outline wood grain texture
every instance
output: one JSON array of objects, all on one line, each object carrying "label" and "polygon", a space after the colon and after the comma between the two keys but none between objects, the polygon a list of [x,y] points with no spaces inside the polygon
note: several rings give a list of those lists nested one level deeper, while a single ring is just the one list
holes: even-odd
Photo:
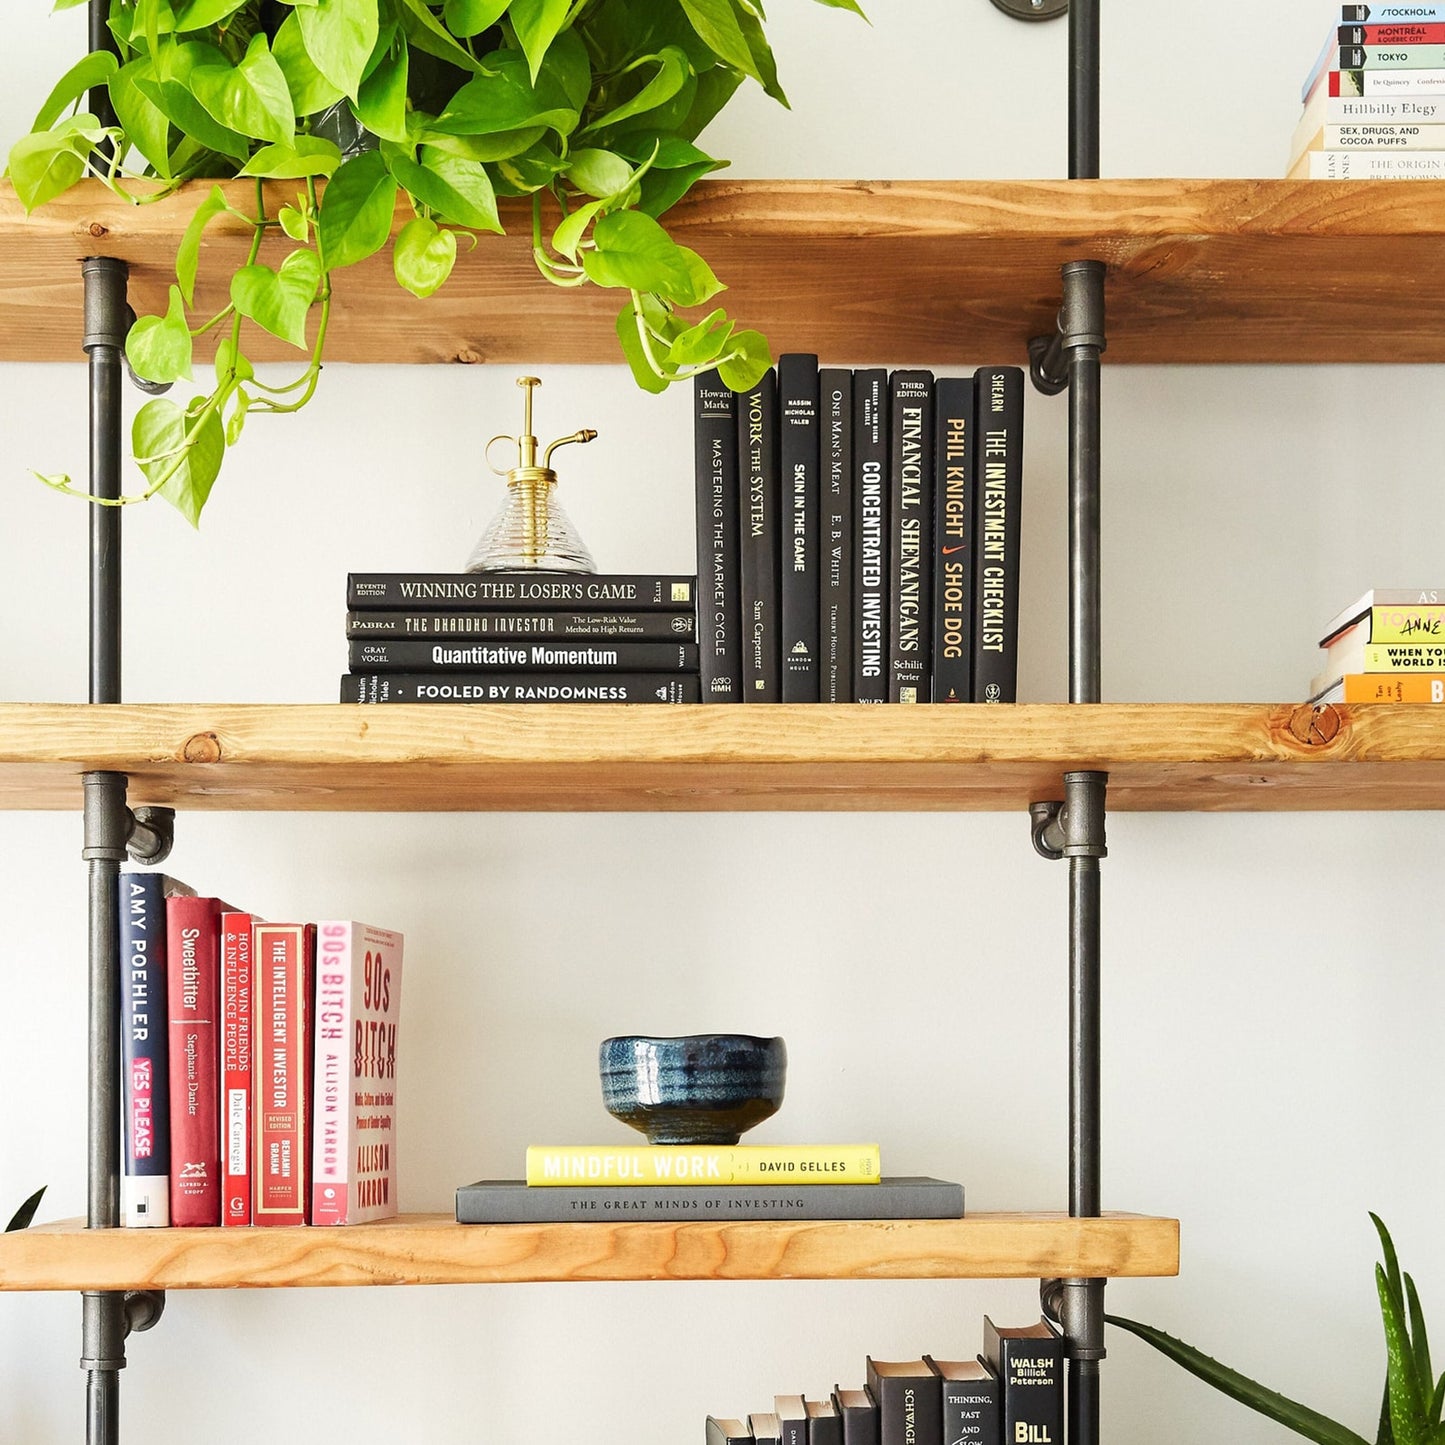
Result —
[{"label": "wood grain texture", "polygon": [[[1022,363],[1028,337],[1053,332],[1060,297],[1059,266],[1066,260],[1095,257],[1109,264],[1107,359],[1111,362],[1434,362],[1445,358],[1445,181],[1328,181],[1234,180],[703,182],[668,217],[675,236],[704,255],[727,285],[731,314],[766,331],[775,351],[809,349],[844,365],[879,357],[893,364],[969,364],[982,355]],[[463,249],[453,277],[437,296],[421,303],[395,284],[386,251],[339,276],[327,355],[337,361],[571,363],[619,360],[613,325],[621,296],[592,287],[564,292],[540,280],[531,261],[528,212],[512,202],[503,207],[509,233]],[[132,299],[138,311],[163,310],[177,244],[206,182],[149,205],[128,206],[90,181],[26,218],[8,183],[0,182],[0,360],[81,360],[81,257],[119,255],[132,267]],[[198,301],[204,315],[226,303],[217,276],[238,263],[245,236],[236,222],[222,219],[207,231]],[[283,344],[257,334],[250,350],[256,358],[295,357]],[[253,204],[254,188],[244,182],[227,184],[237,205]],[[269,211],[292,198],[293,185],[268,190]],[[278,238],[262,256],[275,265],[285,243]]]},{"label": "wood grain texture", "polygon": [[461,811],[1024,810],[1031,801],[1060,798],[1066,771],[1094,768],[1108,772],[1110,808],[1153,811],[1437,809],[1445,806],[1445,708],[1402,705],[1020,705],[1001,707],[486,705],[401,706],[233,704],[0,704],[0,808],[79,809],[84,770],[115,770],[130,776],[130,801],[209,810]]},{"label": "wood grain texture", "polygon": [[447,1215],[418,1215],[353,1227],[232,1229],[88,1230],[77,1220],[0,1237],[0,1290],[165,1289],[500,1283],[551,1281],[1112,1277],[1173,1275],[1178,1273],[1178,1221],[1117,1213],[1089,1221],[1048,1214],[980,1214],[961,1220],[505,1225],[459,1225]]}]

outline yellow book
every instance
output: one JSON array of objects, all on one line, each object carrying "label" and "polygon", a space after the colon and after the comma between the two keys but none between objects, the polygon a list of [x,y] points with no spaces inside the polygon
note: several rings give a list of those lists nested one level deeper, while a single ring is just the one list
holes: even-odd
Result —
[{"label": "yellow book", "polygon": [[529,1146],[526,1152],[526,1181],[529,1186],[664,1185],[783,1184],[793,1186],[811,1183],[877,1183],[880,1176],[880,1150],[876,1144],[828,1145],[741,1145]]}]

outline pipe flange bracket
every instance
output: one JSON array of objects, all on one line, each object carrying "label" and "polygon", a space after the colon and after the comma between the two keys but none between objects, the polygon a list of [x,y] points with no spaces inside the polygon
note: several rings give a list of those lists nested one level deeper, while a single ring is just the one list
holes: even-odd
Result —
[{"label": "pipe flange bracket", "polygon": [[1029,808],[1031,823],[1031,838],[1034,849],[1042,857],[1050,861],[1057,861],[1064,857],[1063,803],[1058,801],[1032,802]]},{"label": "pipe flange bracket", "polygon": [[1067,13],[1069,0],[992,0],[996,7],[1014,18],[1029,21],[1042,21],[1057,18]]},{"label": "pipe flange bracket", "polygon": [[153,1328],[160,1320],[164,1311],[166,1297],[164,1291],[155,1290],[126,1291],[124,1299],[125,1326],[127,1332],[142,1332]]},{"label": "pipe flange bracket", "polygon": [[174,838],[175,810],[171,807],[144,805],[133,810],[131,814],[131,827],[127,842],[127,852],[132,860],[143,865],[154,865],[164,861],[172,849]]},{"label": "pipe flange bracket", "polygon": [[1030,379],[1036,390],[1045,395],[1058,395],[1068,388],[1068,374],[1059,334],[1032,337],[1027,343]]}]

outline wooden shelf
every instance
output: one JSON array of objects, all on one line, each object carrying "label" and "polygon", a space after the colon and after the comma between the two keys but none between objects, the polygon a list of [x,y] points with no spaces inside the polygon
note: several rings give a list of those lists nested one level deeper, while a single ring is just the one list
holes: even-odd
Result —
[{"label": "wooden shelf", "polygon": [[[1054,331],[1063,261],[1091,256],[1109,263],[1107,360],[1115,362],[1437,362],[1445,359],[1445,181],[1333,182],[1234,180],[704,182],[668,216],[676,237],[702,252],[729,287],[726,302],[735,317],[766,330],[775,351],[813,350],[839,363],[974,364],[985,357],[1021,362],[1028,337]],[[473,252],[463,248],[452,280],[430,301],[416,301],[395,283],[386,251],[340,276],[327,347],[336,361],[570,363],[618,360],[613,327],[620,295],[590,287],[564,292],[540,280],[531,261],[529,213],[510,202],[503,212],[509,235],[483,237]],[[179,238],[207,182],[143,207],[127,205],[91,181],[26,218],[7,182],[0,189],[0,360],[80,360],[82,256],[114,254],[130,262],[136,310],[163,310]],[[208,230],[198,303],[204,315],[226,304],[216,277],[241,257],[242,234],[223,219]],[[284,346],[258,334],[250,350],[256,358],[296,357]],[[254,203],[250,182],[229,185],[238,206]],[[271,213],[295,191],[286,183],[271,191]]]},{"label": "wooden shelf", "polygon": [[341,1228],[86,1230],[77,1220],[0,1236],[0,1290],[158,1289],[505,1283],[555,1281],[1116,1277],[1173,1275],[1178,1273],[1178,1221],[1117,1213],[1088,1221],[1047,1214],[982,1214],[959,1220],[503,1225],[458,1225],[447,1215],[413,1215],[382,1223]]},{"label": "wooden shelf", "polygon": [[0,809],[79,809],[83,772],[109,769],[130,775],[129,801],[210,810],[457,811],[1024,810],[1030,802],[1061,797],[1063,773],[1077,768],[1108,771],[1110,809],[1157,811],[1432,809],[1445,808],[1445,708],[1401,705],[1020,705],[1001,707],[489,705],[0,704]]}]

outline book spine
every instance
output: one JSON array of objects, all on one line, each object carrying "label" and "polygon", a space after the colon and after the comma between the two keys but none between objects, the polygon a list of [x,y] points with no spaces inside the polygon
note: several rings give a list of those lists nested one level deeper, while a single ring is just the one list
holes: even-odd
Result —
[{"label": "book spine", "polygon": [[817,1184],[877,1185],[880,1175],[879,1149],[873,1144],[848,1145],[626,1146],[528,1146],[526,1153],[526,1183],[531,1186],[586,1185],[668,1185],[695,1186],[738,1184],[806,1185]]},{"label": "book spine", "polygon": [[853,462],[852,375],[847,369],[825,368],[819,371],[820,421],[820,701],[836,703],[854,701],[852,596],[853,588]]},{"label": "book spine", "polygon": [[562,608],[577,611],[595,609],[613,612],[631,610],[685,610],[695,606],[696,578],[671,574],[606,574],[567,576],[519,572],[485,573],[348,573],[346,604],[350,610],[424,607],[433,610],[497,609],[501,610]]},{"label": "book spine", "polygon": [[687,674],[546,674],[467,673],[441,677],[434,673],[350,673],[341,678],[340,701],[365,704],[479,702],[498,704],[545,702],[586,703],[614,702],[676,704],[700,702],[699,678]]},{"label": "book spine", "polygon": [[975,509],[973,445],[974,413],[974,384],[971,378],[947,377],[936,382],[933,641],[932,646],[932,701],[947,703],[972,701]]},{"label": "book spine", "polygon": [[1331,97],[1321,88],[1312,98],[1301,119],[1301,126],[1317,127],[1320,123],[1366,122],[1384,122],[1408,124],[1445,122],[1445,98],[1423,96],[1395,97],[1388,96],[1365,98],[1346,96]]},{"label": "book spine", "polygon": [[1445,67],[1445,44],[1402,44],[1396,42],[1383,44],[1342,44],[1338,47],[1336,68],[1373,70],[1384,69],[1420,69]]},{"label": "book spine", "polygon": [[1304,153],[1295,170],[1311,179],[1343,180],[1352,179],[1429,179],[1445,177],[1445,151],[1355,150],[1313,150]]},{"label": "book spine", "polygon": [[1396,671],[1407,671],[1445,673],[1445,645],[1438,643],[1372,643],[1363,646],[1363,667],[1354,670],[1369,673],[1382,673]]},{"label": "book spine", "polygon": [[854,442],[855,498],[854,691],[858,702],[881,703],[888,701],[889,508],[887,482],[890,449],[887,371],[881,368],[869,368],[854,372]]},{"label": "book spine", "polygon": [[780,591],[782,684],[781,694],[783,702],[817,702],[820,695],[820,605],[818,537],[820,447],[819,442],[819,380],[816,354],[788,353],[779,359],[779,446],[783,525]]},{"label": "book spine", "polygon": [[1427,604],[1411,606],[1374,606],[1367,615],[1368,628],[1367,640],[1375,642],[1409,643],[1445,639],[1445,606]]},{"label": "book spine", "polygon": [[1445,95],[1445,68],[1406,70],[1350,69],[1333,69],[1327,72],[1328,81],[1327,92],[1330,97],[1361,97],[1398,94]]},{"label": "book spine", "polygon": [[1426,675],[1422,674],[1352,673],[1343,675],[1341,701],[1348,703],[1392,702],[1397,703],[1445,703],[1445,674]]},{"label": "book spine", "polygon": [[1425,150],[1445,149],[1445,123],[1415,125],[1391,123],[1375,124],[1353,122],[1323,125],[1314,138],[1320,142],[1311,149],[1352,149],[1391,148]]},{"label": "book spine", "polygon": [[890,378],[891,461],[889,485],[890,513],[889,702],[924,703],[930,698],[932,569],[933,377],[929,371],[895,371]]},{"label": "book spine", "polygon": [[1445,44],[1445,21],[1424,23],[1406,23],[1342,24],[1338,27],[1336,39],[1339,46],[1413,46],[1433,44]]},{"label": "book spine", "polygon": [[697,620],[692,612],[512,612],[352,611],[347,614],[346,635],[347,639],[453,639],[461,637],[550,638],[565,640],[602,639],[616,641],[695,641]]},{"label": "book spine", "polygon": [[348,666],[357,671],[382,670],[443,673],[494,669],[507,672],[568,670],[646,672],[697,672],[700,664],[700,650],[697,644],[660,642],[570,643],[524,641],[459,644],[418,640],[367,640],[350,641]]},{"label": "book spine", "polygon": [[351,1225],[392,1217],[397,1213],[396,1137],[396,1060],[404,943],[401,934],[347,921],[320,921],[316,926],[316,994],[312,1124],[313,1140],[312,1224]]},{"label": "book spine", "polygon": [[1400,4],[1344,4],[1341,8],[1341,22],[1345,24],[1364,23],[1380,24],[1404,22],[1445,22],[1445,3]]},{"label": "book spine", "polygon": [[170,1060],[171,1152],[170,1216],[173,1227],[218,1226],[221,1222],[219,1111],[219,916],[223,906],[214,898],[175,896],[166,899],[168,1028]]},{"label": "book spine", "polygon": [[942,1439],[949,1445],[1003,1445],[997,1380],[965,1381],[944,1378],[941,1383]]},{"label": "book spine", "polygon": [[703,702],[738,702],[742,700],[742,668],[739,539],[737,397],[713,369],[694,378],[694,419],[697,557],[698,565],[698,632],[701,662],[701,689]]},{"label": "book spine", "polygon": [[256,1225],[298,1225],[308,1223],[310,1146],[312,1011],[314,1000],[314,929],[311,925],[257,923],[253,938],[256,1074],[253,1098],[254,1130],[253,1165],[254,1178],[253,1219]]},{"label": "book spine", "polygon": [[744,701],[751,702],[778,702],[781,697],[781,631],[779,581],[781,555],[780,524],[778,397],[776,371],[768,370],[753,390],[740,396],[738,412],[741,601]]},{"label": "book spine", "polygon": [[121,1033],[124,1160],[121,1184],[121,1224],[130,1227],[166,1227],[169,1223],[170,1142],[167,1001],[165,959],[166,929],[161,874],[126,871],[120,873],[119,936],[122,1026]]},{"label": "book spine", "polygon": [[221,956],[222,1174],[222,1226],[243,1226],[252,1223],[251,1133],[252,1051],[253,1012],[252,1007],[252,914],[227,910],[220,915]]},{"label": "book spine", "polygon": [[875,1377],[870,1370],[869,1388],[878,1406],[880,1445],[918,1445],[924,1441],[942,1441],[941,1403],[937,1379],[932,1377]]},{"label": "book spine", "polygon": [[999,1358],[996,1364],[1001,1384],[1003,1431],[1005,1441],[1027,1442],[1031,1445],[1062,1445],[1064,1437],[1063,1380],[1061,1347],[1058,1340],[1007,1339],[1000,1342]]},{"label": "book spine", "polygon": [[1015,367],[981,368],[975,375],[975,436],[977,515],[977,548],[975,566],[974,701],[989,703],[1012,703],[1017,698],[1018,634],[1023,430],[1023,372]]}]

